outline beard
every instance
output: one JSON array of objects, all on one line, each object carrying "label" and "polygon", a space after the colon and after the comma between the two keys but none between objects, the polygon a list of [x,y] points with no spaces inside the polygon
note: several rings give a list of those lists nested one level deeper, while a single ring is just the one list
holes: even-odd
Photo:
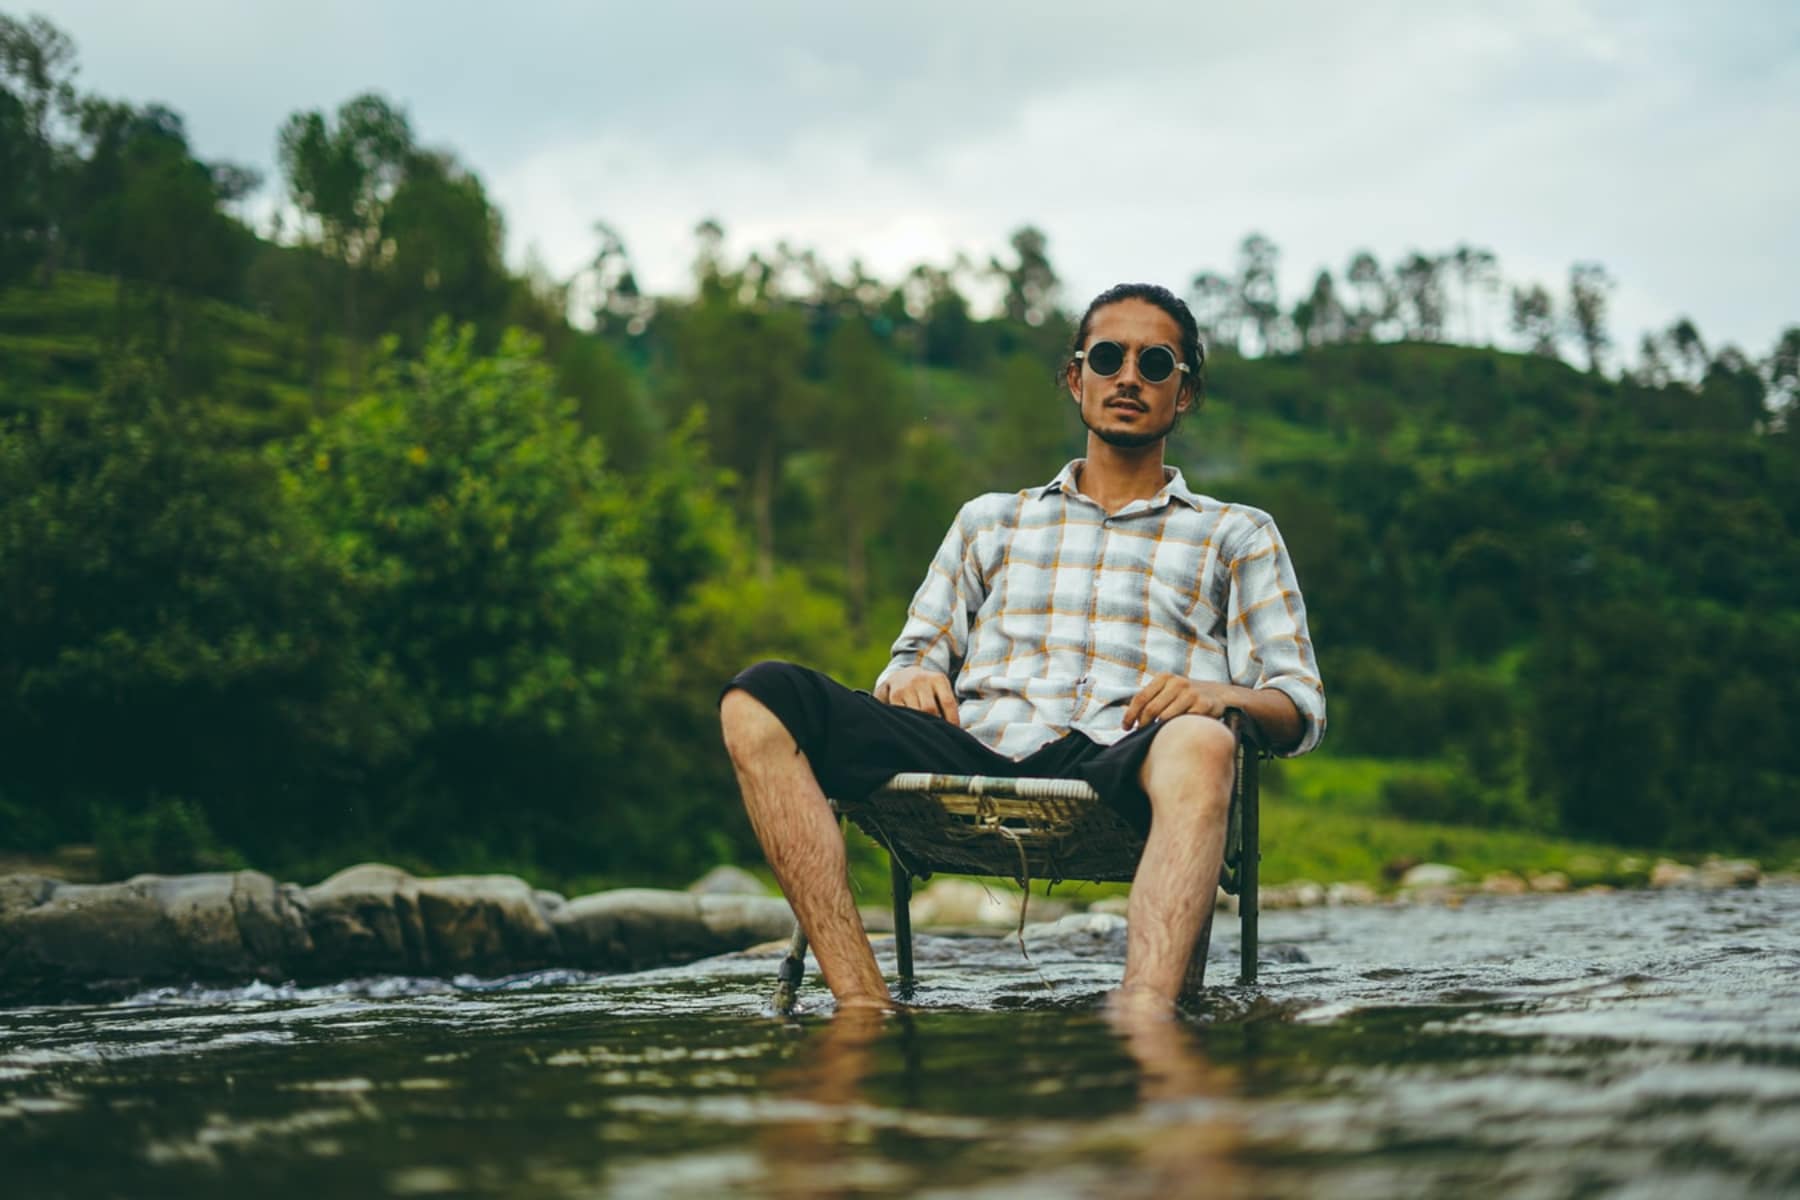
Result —
[{"label": "beard", "polygon": [[1115,448],[1132,449],[1147,447],[1167,438],[1175,426],[1180,414],[1173,414],[1167,424],[1159,430],[1111,429],[1098,427],[1087,419],[1085,411],[1079,410],[1083,425],[1104,443]]}]

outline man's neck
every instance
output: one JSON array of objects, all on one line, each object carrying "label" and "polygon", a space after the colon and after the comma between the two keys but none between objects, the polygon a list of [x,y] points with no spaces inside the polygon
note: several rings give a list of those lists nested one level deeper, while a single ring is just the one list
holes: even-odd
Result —
[{"label": "man's neck", "polygon": [[1086,459],[1078,474],[1078,486],[1081,493],[1096,502],[1110,515],[1134,501],[1152,499],[1165,485],[1163,453],[1165,443],[1161,440],[1149,446],[1134,448],[1114,447],[1090,432],[1088,439]]}]

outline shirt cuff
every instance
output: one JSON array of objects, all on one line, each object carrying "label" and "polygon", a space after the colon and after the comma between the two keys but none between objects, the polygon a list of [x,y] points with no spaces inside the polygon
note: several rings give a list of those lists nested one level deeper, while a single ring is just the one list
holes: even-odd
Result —
[{"label": "shirt cuff", "polygon": [[1295,679],[1274,679],[1263,685],[1280,691],[1289,697],[1297,709],[1303,724],[1302,736],[1292,748],[1276,752],[1278,757],[1295,757],[1309,752],[1319,745],[1326,728],[1325,704],[1323,694],[1317,687]]}]

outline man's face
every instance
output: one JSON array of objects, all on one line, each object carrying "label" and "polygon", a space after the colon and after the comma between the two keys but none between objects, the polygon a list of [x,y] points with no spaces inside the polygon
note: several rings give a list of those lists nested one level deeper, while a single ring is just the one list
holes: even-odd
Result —
[{"label": "man's face", "polygon": [[1112,376],[1100,376],[1080,361],[1070,367],[1066,384],[1079,405],[1082,422],[1094,435],[1110,445],[1126,449],[1148,446],[1163,440],[1190,403],[1187,374],[1178,370],[1157,384],[1146,380],[1138,372],[1137,353],[1148,346],[1166,345],[1180,353],[1181,332],[1176,320],[1156,305],[1139,299],[1128,299],[1100,308],[1093,315],[1084,349],[1100,341],[1115,341],[1127,350],[1123,366]]}]

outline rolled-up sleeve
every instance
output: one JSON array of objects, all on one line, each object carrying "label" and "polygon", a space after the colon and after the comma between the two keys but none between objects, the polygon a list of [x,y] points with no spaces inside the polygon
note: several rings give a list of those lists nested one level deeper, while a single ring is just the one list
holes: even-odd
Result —
[{"label": "rolled-up sleeve", "polygon": [[891,650],[889,663],[876,679],[876,688],[896,671],[919,665],[953,678],[965,657],[972,615],[978,610],[984,595],[983,579],[971,553],[969,508],[965,505],[943,540],[909,606],[907,619]]},{"label": "rolled-up sleeve", "polygon": [[1293,748],[1282,752],[1286,757],[1306,753],[1318,745],[1326,728],[1325,695],[1307,625],[1304,603],[1288,551],[1273,520],[1263,515],[1231,546],[1227,654],[1232,681],[1240,686],[1279,689],[1293,701],[1304,722],[1302,738]]}]

